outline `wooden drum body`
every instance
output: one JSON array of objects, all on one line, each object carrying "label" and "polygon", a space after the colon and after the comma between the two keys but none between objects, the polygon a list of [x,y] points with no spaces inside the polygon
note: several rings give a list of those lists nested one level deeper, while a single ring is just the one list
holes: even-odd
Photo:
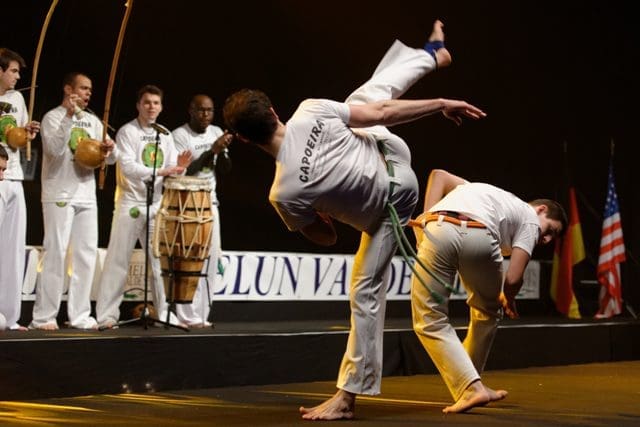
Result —
[{"label": "wooden drum body", "polygon": [[208,179],[189,177],[166,177],[164,181],[164,189],[161,206],[156,216],[153,239],[153,252],[155,257],[160,257],[163,279],[168,302],[185,303],[192,302],[205,262],[209,255],[211,244],[213,218],[211,208],[211,186]]}]

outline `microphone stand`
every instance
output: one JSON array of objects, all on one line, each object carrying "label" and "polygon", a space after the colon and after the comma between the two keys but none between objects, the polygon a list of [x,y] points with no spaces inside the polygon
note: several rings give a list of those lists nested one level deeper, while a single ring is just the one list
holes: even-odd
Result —
[{"label": "microphone stand", "polygon": [[[145,267],[144,288],[143,307],[139,317],[130,319],[116,323],[113,327],[134,322],[141,320],[144,326],[144,329],[148,329],[148,320],[165,325],[165,328],[174,327],[189,332],[188,328],[179,325],[173,324],[169,322],[172,303],[167,306],[167,320],[165,321],[158,319],[150,317],[148,311],[148,293],[149,273],[150,233],[150,210],[153,200],[157,168],[156,158],[158,151],[160,139],[160,131],[156,128],[156,132],[152,173],[151,178],[145,183],[147,188],[146,213],[145,255]],[[171,274],[171,293],[173,293],[173,274]],[[164,283],[155,283],[155,286],[164,286]],[[159,316],[159,306],[157,312]],[[159,300],[157,303],[160,304]]]}]

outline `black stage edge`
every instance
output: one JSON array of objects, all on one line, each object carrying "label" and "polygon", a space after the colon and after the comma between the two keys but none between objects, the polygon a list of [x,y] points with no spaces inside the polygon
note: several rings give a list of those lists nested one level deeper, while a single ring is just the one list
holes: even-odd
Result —
[{"label": "black stage edge", "polygon": [[[285,303],[272,304],[219,303],[214,313],[215,328],[194,329],[189,332],[133,324],[103,332],[66,329],[55,331],[5,332],[0,334],[0,400],[10,400],[135,392],[174,390],[332,380],[336,378],[340,360],[346,344],[348,329],[347,303],[317,302],[313,304]],[[572,321],[556,317],[545,316],[502,321],[487,366],[487,370],[630,360],[640,360],[640,321],[620,316],[611,321],[587,319]],[[384,346],[384,376],[431,374],[437,372],[411,329],[408,303],[391,301],[388,307]],[[461,338],[466,332],[466,318],[462,315],[454,320]],[[464,312],[464,302],[452,305],[452,312]],[[345,315],[332,321],[335,314]]]}]

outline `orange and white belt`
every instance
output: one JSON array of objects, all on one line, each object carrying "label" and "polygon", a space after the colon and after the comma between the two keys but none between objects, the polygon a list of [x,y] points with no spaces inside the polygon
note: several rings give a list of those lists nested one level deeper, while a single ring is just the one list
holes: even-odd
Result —
[{"label": "orange and white belt", "polygon": [[412,227],[417,227],[424,228],[428,222],[436,221],[441,222],[448,222],[459,226],[473,228],[487,228],[483,223],[473,220],[465,215],[456,212],[446,211],[439,211],[437,212],[426,212],[420,215],[416,218],[409,221],[408,225]]}]

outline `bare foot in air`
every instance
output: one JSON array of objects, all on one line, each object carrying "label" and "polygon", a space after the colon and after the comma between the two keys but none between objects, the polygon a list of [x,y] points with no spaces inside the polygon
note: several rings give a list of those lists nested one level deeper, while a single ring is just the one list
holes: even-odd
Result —
[{"label": "bare foot in air", "polygon": [[[444,46],[443,48],[438,49],[435,54],[438,67],[439,68],[445,67],[450,65],[452,61],[451,53],[447,50]],[[436,41],[440,41],[444,42],[445,38],[443,29],[444,25],[441,20],[436,20],[433,25],[432,33],[429,37],[428,42]]]},{"label": "bare foot in air", "polygon": [[330,420],[353,419],[355,406],[355,395],[349,392],[339,389],[334,396],[317,406],[310,408],[300,407],[299,410],[304,420]]},{"label": "bare foot in air", "polygon": [[501,400],[507,396],[508,392],[504,390],[495,390],[485,387],[479,380],[470,384],[458,401],[454,404],[443,409],[443,413],[456,413],[465,412],[477,406],[484,406],[491,402]]}]

